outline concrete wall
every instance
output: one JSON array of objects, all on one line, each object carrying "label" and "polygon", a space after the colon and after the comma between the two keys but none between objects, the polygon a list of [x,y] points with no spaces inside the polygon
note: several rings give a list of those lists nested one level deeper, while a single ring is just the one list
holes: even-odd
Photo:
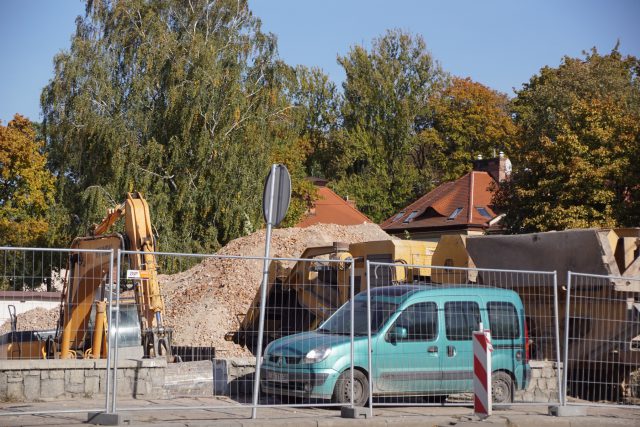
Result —
[{"label": "concrete wall", "polygon": [[[44,399],[67,398],[91,398],[106,394],[106,360],[2,360],[0,364],[0,401],[11,401],[26,402]],[[117,386],[119,396],[158,398],[164,397],[163,385],[165,378],[166,360],[161,359],[123,360],[118,362],[118,374]]]},{"label": "concrete wall", "polygon": [[[178,396],[201,396],[224,395],[234,397],[252,394],[255,366],[255,358],[216,359],[209,361],[167,364],[163,358],[157,359],[127,360],[119,360],[118,385],[118,396],[153,399],[163,398],[168,399]],[[90,398],[104,396],[106,388],[105,375],[106,360],[7,360],[0,362],[0,401],[30,402],[43,399]],[[558,393],[556,363],[544,361],[531,361],[532,377],[529,386],[526,390],[516,392],[515,400],[519,402],[558,402]],[[465,400],[472,398],[465,393],[456,398]]]},{"label": "concrete wall", "polygon": [[532,377],[528,387],[526,390],[516,392],[515,401],[534,402],[557,402],[559,398],[558,395],[558,376],[557,363],[549,361],[539,361],[531,360],[529,363],[532,370]]}]

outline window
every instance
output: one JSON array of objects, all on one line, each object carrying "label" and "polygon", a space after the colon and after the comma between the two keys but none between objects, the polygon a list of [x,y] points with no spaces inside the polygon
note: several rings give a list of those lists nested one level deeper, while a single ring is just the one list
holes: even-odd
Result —
[{"label": "window", "polygon": [[407,329],[407,337],[401,341],[427,341],[434,340],[438,334],[438,316],[437,305],[432,302],[416,303],[409,307],[402,312],[396,321],[394,327],[402,327]]},{"label": "window", "polygon": [[463,209],[462,207],[457,207],[448,218],[448,220],[452,220],[456,218],[460,213]]},{"label": "window", "polygon": [[484,217],[490,219],[492,218],[491,214],[487,211],[485,207],[476,207],[476,210]]},{"label": "window", "polygon": [[418,211],[412,211],[409,215],[403,222],[404,223],[408,223],[412,220],[418,215]]},{"label": "window", "polygon": [[520,337],[519,324],[516,309],[514,305],[508,302],[489,302],[487,305],[491,335],[493,339],[514,339]]},{"label": "window", "polygon": [[392,220],[392,222],[395,222],[404,216],[405,212],[406,211],[402,211],[396,215]]},{"label": "window", "polygon": [[457,301],[455,302],[449,302],[445,303],[445,316],[446,334],[448,339],[454,341],[471,340],[473,331],[478,331],[480,320],[480,313],[478,304],[474,302],[464,301]]},{"label": "window", "polygon": [[[348,302],[339,309],[326,321],[325,321],[316,332],[321,333],[343,335],[350,335],[351,331],[351,312],[352,302]],[[371,308],[371,332],[376,333],[387,321],[391,315],[395,313],[398,305],[391,302],[381,301],[372,295]],[[353,305],[354,327],[354,334],[357,336],[367,335],[367,304],[366,295],[360,295],[355,298]]]}]

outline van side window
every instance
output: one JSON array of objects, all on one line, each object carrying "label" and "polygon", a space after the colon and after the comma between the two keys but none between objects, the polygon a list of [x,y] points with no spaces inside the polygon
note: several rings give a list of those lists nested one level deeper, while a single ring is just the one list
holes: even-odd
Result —
[{"label": "van side window", "polygon": [[394,327],[403,327],[407,329],[407,337],[401,341],[427,341],[434,340],[438,334],[438,316],[437,305],[432,302],[416,303],[408,307],[402,312],[396,321]]},{"label": "van side window", "polygon": [[491,335],[492,339],[514,339],[520,337],[519,325],[516,308],[512,303],[506,302],[488,302],[487,306]]},{"label": "van side window", "polygon": [[466,301],[445,302],[445,321],[447,338],[454,341],[465,340],[471,340],[473,331],[478,330],[481,318],[478,304],[474,302]]}]

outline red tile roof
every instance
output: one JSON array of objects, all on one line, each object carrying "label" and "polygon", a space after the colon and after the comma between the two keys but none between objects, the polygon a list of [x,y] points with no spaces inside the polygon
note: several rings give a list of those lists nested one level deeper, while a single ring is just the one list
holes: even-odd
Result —
[{"label": "red tile roof", "polygon": [[[496,217],[496,213],[490,208],[492,193],[491,189],[495,182],[489,173],[481,171],[473,171],[455,181],[444,183],[406,207],[383,222],[380,227],[389,232],[415,229],[474,228],[480,228],[487,227],[490,220]],[[458,208],[462,208],[455,217],[449,219]],[[483,208],[490,217],[485,216],[479,211]]]},{"label": "red tile roof", "polygon": [[355,225],[369,222],[373,222],[358,210],[327,187],[316,187],[318,194],[318,198],[314,203],[314,207],[311,212],[302,221],[295,226],[299,227],[307,227],[319,223],[345,225]]}]

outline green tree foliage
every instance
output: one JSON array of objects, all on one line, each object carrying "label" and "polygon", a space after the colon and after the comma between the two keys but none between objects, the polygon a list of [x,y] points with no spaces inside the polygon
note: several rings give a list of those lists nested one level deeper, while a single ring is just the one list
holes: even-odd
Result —
[{"label": "green tree foliage", "polygon": [[514,167],[511,181],[498,191],[495,202],[506,214],[505,222],[511,232],[518,233],[584,227],[611,226],[637,226],[640,220],[640,176],[638,167],[640,134],[640,110],[639,61],[633,57],[622,57],[616,48],[607,55],[600,55],[595,49],[582,59],[565,57],[558,68],[545,67],[526,84],[513,102],[513,109],[520,134],[516,149],[510,152]]},{"label": "green tree foliage", "polygon": [[291,100],[295,108],[294,112],[298,123],[296,127],[299,131],[299,137],[306,156],[305,165],[308,175],[323,178],[332,174],[333,153],[335,142],[332,137],[339,128],[341,96],[336,86],[322,70],[315,68],[309,69],[303,66],[299,66],[291,70]]},{"label": "green tree foliage", "polygon": [[0,122],[0,245],[23,246],[35,246],[44,244],[49,229],[48,214],[53,205],[54,183],[54,177],[46,168],[46,156],[42,153],[43,145],[41,141],[37,141],[35,131],[30,121],[17,113],[5,128]]},{"label": "green tree foliage", "polygon": [[[259,228],[263,182],[271,162],[282,157],[297,142],[291,139],[288,98],[283,95],[282,81],[279,77],[274,38],[261,32],[259,22],[248,9],[245,1],[175,0],[95,1],[87,2],[87,16],[78,20],[70,51],[55,56],[55,76],[42,92],[43,128],[50,153],[50,166],[59,177],[58,194],[70,214],[79,218],[81,227],[68,234],[79,234],[128,191],[141,191],[150,202],[152,218],[160,236],[162,248],[168,250],[211,250],[235,237]],[[299,182],[304,161],[288,155],[293,164],[286,164]]]},{"label": "green tree foliage", "polygon": [[479,155],[486,157],[495,157],[500,150],[509,154],[516,135],[516,128],[509,112],[509,101],[507,96],[469,79],[453,78],[451,84],[441,93],[434,97],[434,127],[440,138],[441,154],[438,158],[441,170],[442,179],[446,181],[455,179],[470,171],[472,165],[471,160]]},{"label": "green tree foliage", "polygon": [[429,100],[445,83],[446,76],[427,50],[423,38],[397,30],[387,32],[383,37],[374,40],[370,52],[361,46],[354,46],[347,55],[338,59],[346,74],[346,80],[343,85],[344,101],[341,107],[342,127],[334,136],[335,140],[332,151],[333,162],[329,168],[335,175],[329,176],[337,180],[334,187],[339,194],[353,196],[357,199],[358,207],[375,221],[381,221],[419,194],[421,178],[412,155],[413,148],[419,143],[420,134],[431,126],[432,116]]}]

